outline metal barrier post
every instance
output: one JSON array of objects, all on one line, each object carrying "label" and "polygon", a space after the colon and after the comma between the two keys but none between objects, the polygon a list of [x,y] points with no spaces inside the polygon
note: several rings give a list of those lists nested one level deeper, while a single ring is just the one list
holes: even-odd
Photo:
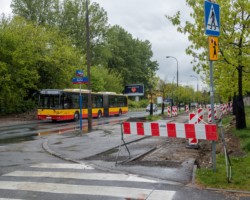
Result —
[{"label": "metal barrier post", "polygon": [[220,118],[219,126],[221,134],[221,138],[223,145],[224,152],[226,165],[226,169],[227,179],[228,183],[229,183],[232,177],[232,167],[231,162],[226,146],[224,135],[224,130],[222,125],[222,121]]},{"label": "metal barrier post", "polygon": [[119,150],[116,157],[116,161],[115,165],[117,165],[117,161],[121,150],[121,147],[124,145],[126,148],[129,155],[129,158],[127,159],[130,159],[131,155],[129,150],[124,139],[123,127],[123,123],[121,123],[121,143],[119,147]]}]

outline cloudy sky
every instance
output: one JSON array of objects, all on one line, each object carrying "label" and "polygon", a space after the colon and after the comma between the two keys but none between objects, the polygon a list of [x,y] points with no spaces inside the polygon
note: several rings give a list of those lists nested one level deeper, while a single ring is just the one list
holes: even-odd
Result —
[{"label": "cloudy sky", "polygon": [[[174,56],[178,61],[179,81],[179,85],[186,85],[193,86],[196,90],[197,79],[189,75],[193,75],[197,77],[199,81],[199,88],[201,88],[201,81],[199,76],[192,71],[192,66],[189,62],[193,59],[185,54],[185,50],[190,43],[189,42],[187,36],[177,32],[175,27],[166,19],[165,15],[173,15],[180,9],[183,23],[191,18],[189,16],[190,8],[186,6],[185,0],[172,1],[168,0],[95,0],[91,0],[96,2],[107,11],[109,22],[112,25],[117,24],[133,35],[133,37],[142,40],[149,40],[152,45],[153,56],[153,60],[156,60],[159,64],[159,69],[157,73],[161,79],[166,80],[169,82],[176,82],[177,66],[177,61],[173,58],[166,58],[166,56]],[[0,13],[11,14],[10,4],[12,0],[1,0]]]}]

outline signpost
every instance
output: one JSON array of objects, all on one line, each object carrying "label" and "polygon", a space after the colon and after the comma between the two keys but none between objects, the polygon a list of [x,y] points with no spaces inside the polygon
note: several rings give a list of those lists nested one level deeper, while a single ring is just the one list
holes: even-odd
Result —
[{"label": "signpost", "polygon": [[83,70],[76,70],[76,76],[77,76],[76,78],[72,78],[72,83],[75,84],[80,84],[80,91],[79,100],[80,114],[79,118],[80,124],[80,131],[82,134],[82,101],[81,88],[81,84],[85,84],[88,83],[88,77],[83,77],[84,73],[83,74]]},{"label": "signpost", "polygon": [[[213,61],[219,60],[218,59],[218,49],[219,51],[218,44],[218,37],[216,37],[220,35],[220,6],[217,4],[210,1],[209,1],[204,0],[204,12],[205,30],[205,34],[209,36],[208,39],[209,52],[210,70],[210,101],[211,107],[212,123],[215,124],[214,113],[214,95],[213,74]],[[216,145],[215,141],[212,141],[212,154],[213,170],[216,171]]]}]

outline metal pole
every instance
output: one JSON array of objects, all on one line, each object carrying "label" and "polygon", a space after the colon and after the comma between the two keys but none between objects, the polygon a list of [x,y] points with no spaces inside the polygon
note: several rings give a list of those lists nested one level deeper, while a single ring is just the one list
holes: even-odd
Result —
[{"label": "metal pole", "polygon": [[87,66],[88,82],[88,91],[89,89],[88,96],[88,131],[92,131],[92,107],[91,90],[91,83],[90,66],[90,46],[89,29],[89,21],[88,4],[88,0],[86,0],[86,37],[87,55]]},{"label": "metal pole", "polygon": [[[213,76],[213,61],[210,61],[210,98],[211,110],[212,124],[215,124],[214,113],[214,93]],[[212,156],[213,170],[215,173],[216,169],[216,145],[215,141],[212,141]]]},{"label": "metal pole", "polygon": [[79,101],[80,105],[80,117],[79,115],[80,123],[80,132],[82,135],[82,101],[81,88],[81,83],[80,85],[80,94],[79,99],[80,97]]},{"label": "metal pole", "polygon": [[177,104],[179,108],[178,102],[179,104],[178,99],[178,82],[179,84],[178,77],[178,73],[179,75],[178,70],[178,61],[176,57],[170,56],[166,56],[166,58],[172,58],[176,60],[177,64],[177,75],[176,73],[177,77]]}]

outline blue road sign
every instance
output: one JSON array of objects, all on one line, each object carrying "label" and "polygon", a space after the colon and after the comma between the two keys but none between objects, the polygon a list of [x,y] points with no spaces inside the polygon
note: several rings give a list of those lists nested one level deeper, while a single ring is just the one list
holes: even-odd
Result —
[{"label": "blue road sign", "polygon": [[207,1],[204,2],[204,7],[205,25],[205,34],[211,36],[219,36],[220,34],[220,7],[218,4]]},{"label": "blue road sign", "polygon": [[88,83],[88,77],[76,77],[78,78],[73,78],[72,81],[73,84],[84,84]]},{"label": "blue road sign", "polygon": [[79,77],[83,77],[84,73],[83,74],[83,70],[76,70],[76,76]]}]

